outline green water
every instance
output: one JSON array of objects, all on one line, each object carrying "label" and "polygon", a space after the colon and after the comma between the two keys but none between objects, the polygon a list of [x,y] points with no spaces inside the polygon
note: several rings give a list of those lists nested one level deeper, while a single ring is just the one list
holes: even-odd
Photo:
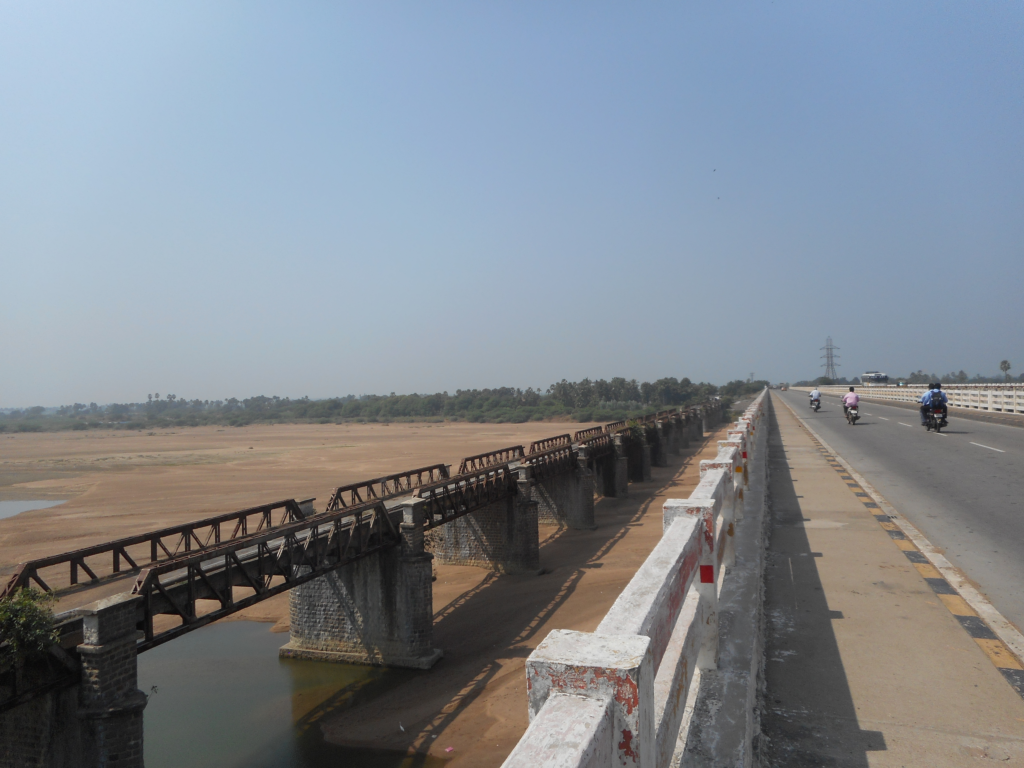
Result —
[{"label": "green water", "polygon": [[148,694],[155,685],[145,712],[145,762],[148,768],[320,768],[326,766],[352,766],[358,768],[431,768],[445,764],[442,760],[387,751],[341,747],[324,742],[319,723],[324,716],[356,705],[401,682],[413,673],[378,668],[281,659],[277,653],[289,636],[269,632],[269,624],[246,622],[216,623],[151,650],[139,656],[139,687]]}]

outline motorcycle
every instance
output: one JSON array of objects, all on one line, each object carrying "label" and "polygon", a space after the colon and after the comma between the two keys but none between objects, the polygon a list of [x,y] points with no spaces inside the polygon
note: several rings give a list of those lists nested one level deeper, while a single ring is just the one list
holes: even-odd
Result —
[{"label": "motorcycle", "polygon": [[854,425],[859,418],[859,405],[848,406],[846,416],[847,420],[850,425]]},{"label": "motorcycle", "polygon": [[810,406],[813,411],[817,412],[820,408],[820,399],[811,399],[810,402]]},{"label": "motorcycle", "polygon": [[927,431],[933,430],[939,433],[943,427],[948,426],[948,422],[941,407],[931,407],[926,410],[926,419],[925,426]]}]

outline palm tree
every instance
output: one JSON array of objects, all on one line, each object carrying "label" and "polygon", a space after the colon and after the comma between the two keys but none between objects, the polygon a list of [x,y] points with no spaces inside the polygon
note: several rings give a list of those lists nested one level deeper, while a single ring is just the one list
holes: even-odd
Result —
[{"label": "palm tree", "polygon": [[1004,374],[1006,382],[1010,380],[1009,371],[1012,367],[1011,363],[1007,360],[1002,360],[999,366],[1001,370]]}]

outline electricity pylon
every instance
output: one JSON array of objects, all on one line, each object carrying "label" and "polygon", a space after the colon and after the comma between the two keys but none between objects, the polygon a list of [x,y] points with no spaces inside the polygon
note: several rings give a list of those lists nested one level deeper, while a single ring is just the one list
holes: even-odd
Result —
[{"label": "electricity pylon", "polygon": [[827,337],[826,346],[821,348],[826,353],[821,356],[826,362],[821,366],[826,368],[825,376],[830,379],[834,380],[839,379],[836,370],[838,366],[835,362],[840,356],[834,353],[839,348],[834,345],[830,336]]}]

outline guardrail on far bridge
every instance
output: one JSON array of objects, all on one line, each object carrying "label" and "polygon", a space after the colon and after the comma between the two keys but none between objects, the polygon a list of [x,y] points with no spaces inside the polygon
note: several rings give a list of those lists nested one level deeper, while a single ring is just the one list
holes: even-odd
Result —
[{"label": "guardrail on far bridge", "polygon": [[[942,388],[949,400],[950,407],[996,413],[1024,414],[1024,384],[943,384]],[[921,397],[929,388],[925,385],[914,385],[900,386],[853,385],[857,393],[864,399],[896,402],[917,403]],[[824,394],[840,396],[849,390],[849,385],[822,385],[817,388]],[[809,392],[814,387],[791,387],[795,390]]]}]

